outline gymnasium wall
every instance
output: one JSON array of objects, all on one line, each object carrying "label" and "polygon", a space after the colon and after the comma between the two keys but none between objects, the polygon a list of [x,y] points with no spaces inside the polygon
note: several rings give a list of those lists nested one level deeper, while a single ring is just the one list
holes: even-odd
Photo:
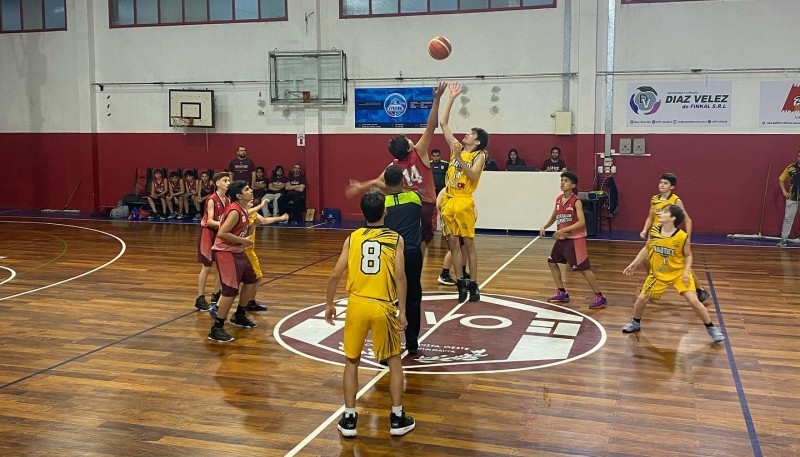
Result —
[{"label": "gymnasium wall", "polygon": [[[0,97],[4,102],[0,122],[0,208],[62,208],[74,191],[70,206],[86,212],[112,205],[131,188],[134,168],[144,165],[224,168],[240,144],[247,147],[250,158],[267,168],[299,162],[307,169],[309,207],[339,207],[346,218],[357,218],[358,204],[345,198],[342,191],[349,178],[373,178],[390,159],[384,145],[394,130],[353,128],[353,105],[318,108],[259,105],[267,98],[267,53],[271,50],[342,49],[348,54],[349,98],[356,87],[434,85],[436,78],[457,79],[469,88],[464,98],[456,102],[450,125],[459,133],[478,125],[490,131],[492,157],[502,164],[512,146],[531,164],[542,163],[552,145],[559,145],[570,168],[578,171],[582,189],[591,188],[604,145],[606,102],[605,59],[607,1],[572,0],[570,4],[570,79],[551,75],[563,72],[566,1],[558,1],[558,7],[523,11],[339,20],[338,2],[313,0],[288,1],[288,22],[109,29],[108,3],[67,0],[67,32],[0,34]],[[723,74],[691,73],[689,69],[791,67],[792,44],[783,38],[800,11],[800,3],[787,0],[743,0],[616,5],[615,69],[634,73],[614,76],[613,149],[621,138],[644,137],[651,157],[616,157],[620,210],[614,221],[615,230],[640,230],[660,172],[670,169],[680,177],[678,191],[692,213],[698,233],[753,233],[759,229],[765,180],[769,178],[763,232],[777,233],[783,209],[776,176],[800,148],[791,129],[762,129],[758,124],[759,81],[800,78],[797,73],[735,72]],[[627,82],[705,79],[732,80],[736,98],[731,127],[636,129],[626,124]],[[217,128],[180,133],[169,129],[167,100],[169,88],[214,89]],[[447,35],[455,45],[452,56],[443,62],[428,58],[424,46],[433,35]],[[552,113],[566,108],[574,112],[573,136],[555,136]],[[48,184],[31,193],[17,191],[38,175],[47,177]],[[306,146],[296,147],[296,134],[306,134]],[[158,82],[196,82],[177,85],[147,84]],[[422,130],[410,129],[404,132],[415,138]],[[444,142],[437,136],[433,147],[445,148]],[[735,202],[737,211],[728,210],[728,202]]]}]

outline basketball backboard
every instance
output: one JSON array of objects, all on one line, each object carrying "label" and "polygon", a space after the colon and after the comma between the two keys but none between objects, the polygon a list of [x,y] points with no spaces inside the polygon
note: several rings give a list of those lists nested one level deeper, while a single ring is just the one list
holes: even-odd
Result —
[{"label": "basketball backboard", "polygon": [[197,127],[214,128],[214,94],[213,90],[191,90],[175,89],[169,91],[169,123],[170,127]]},{"label": "basketball backboard", "polygon": [[273,51],[269,53],[270,103],[277,105],[344,105],[347,98],[347,79],[346,56],[343,51],[333,50],[331,51]]}]

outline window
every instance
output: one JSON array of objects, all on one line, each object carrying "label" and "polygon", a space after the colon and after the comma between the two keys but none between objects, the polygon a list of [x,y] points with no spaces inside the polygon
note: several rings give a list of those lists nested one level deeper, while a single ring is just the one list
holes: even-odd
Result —
[{"label": "window", "polygon": [[66,30],[66,15],[65,0],[0,0],[0,33]]},{"label": "window", "polygon": [[489,11],[527,9],[556,6],[556,0],[340,0],[340,18],[382,16],[415,15],[437,14],[463,12],[485,12]]},{"label": "window", "polygon": [[281,20],[287,20],[287,0],[109,0],[110,27],[148,26],[155,25],[173,25],[207,23],[248,22],[259,22]]}]

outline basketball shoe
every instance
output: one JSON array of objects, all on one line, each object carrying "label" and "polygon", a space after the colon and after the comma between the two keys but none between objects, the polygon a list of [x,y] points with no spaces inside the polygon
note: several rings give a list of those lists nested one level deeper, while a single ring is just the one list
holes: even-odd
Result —
[{"label": "basketball shoe", "polygon": [[390,434],[393,436],[400,436],[405,434],[409,432],[415,428],[415,420],[410,416],[406,416],[404,409],[399,416],[394,414],[395,413],[390,413]]},{"label": "basketball shoe", "polygon": [[556,295],[553,296],[548,299],[549,302],[556,303],[569,303],[570,299],[569,294],[565,291],[563,291],[557,290]]},{"label": "basketball shoe", "polygon": [[344,437],[357,437],[357,429],[356,429],[358,417],[358,412],[351,416],[347,416],[347,414],[343,413],[342,417],[338,423],[337,426],[338,429]]}]

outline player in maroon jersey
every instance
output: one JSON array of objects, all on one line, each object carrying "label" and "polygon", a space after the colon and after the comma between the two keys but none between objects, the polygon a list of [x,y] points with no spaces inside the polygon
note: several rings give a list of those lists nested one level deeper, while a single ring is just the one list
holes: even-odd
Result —
[{"label": "player in maroon jersey", "polygon": [[[219,172],[214,175],[213,180],[217,190],[206,199],[204,212],[200,223],[201,227],[198,249],[198,260],[202,265],[198,280],[198,295],[195,302],[195,307],[201,311],[209,311],[211,307],[204,295],[207,278],[214,263],[212,249],[224,210],[230,203],[229,198],[225,195],[230,184],[230,176],[228,172]],[[215,303],[220,295],[218,291],[212,299]],[[214,283],[219,284],[219,277]]]},{"label": "player in maroon jersey", "polygon": [[157,200],[161,202],[161,207],[163,212],[167,212],[167,201],[168,187],[163,174],[163,170],[157,168],[153,170],[153,176],[150,185],[150,194],[146,197],[152,212],[148,219],[153,220],[157,218],[164,220],[165,216],[163,213],[158,213],[155,201]]},{"label": "player in maroon jersey", "polygon": [[556,199],[554,210],[550,218],[540,229],[540,236],[544,237],[546,228],[555,222],[557,229],[552,236],[556,240],[548,260],[548,264],[557,287],[557,293],[548,301],[558,303],[567,303],[571,300],[563,284],[559,263],[567,264],[573,271],[581,273],[595,293],[595,297],[589,307],[593,309],[601,309],[606,307],[607,300],[603,295],[590,268],[590,264],[586,247],[586,227],[582,204],[574,191],[578,181],[577,176],[571,172],[562,172],[560,186],[562,193]]},{"label": "player in maroon jersey", "polygon": [[254,241],[249,237],[253,228],[250,223],[246,208],[253,198],[253,192],[248,183],[242,180],[237,180],[230,184],[226,193],[231,202],[222,215],[221,222],[214,242],[213,249],[222,286],[222,295],[219,300],[217,313],[214,317],[215,321],[208,335],[209,341],[228,342],[235,339],[224,330],[225,319],[235,298],[240,293],[239,284],[242,284],[238,307],[229,321],[235,325],[246,328],[252,328],[258,325],[246,316],[246,305],[254,296],[258,278],[249,260],[244,252],[245,247],[252,246]]},{"label": "player in maroon jersey", "polygon": [[[430,165],[429,147],[436,127],[438,123],[438,113],[440,100],[447,87],[446,82],[440,82],[434,92],[434,99],[424,132],[416,144],[410,139],[403,135],[396,135],[390,139],[388,148],[394,159],[393,163],[403,170],[403,181],[404,189],[417,192],[422,202],[422,255],[424,259],[426,248],[432,239],[436,225],[436,196],[433,175]],[[363,183],[352,179],[346,190],[346,195],[351,198],[367,191],[375,186],[386,192],[383,171],[377,178]]]}]

